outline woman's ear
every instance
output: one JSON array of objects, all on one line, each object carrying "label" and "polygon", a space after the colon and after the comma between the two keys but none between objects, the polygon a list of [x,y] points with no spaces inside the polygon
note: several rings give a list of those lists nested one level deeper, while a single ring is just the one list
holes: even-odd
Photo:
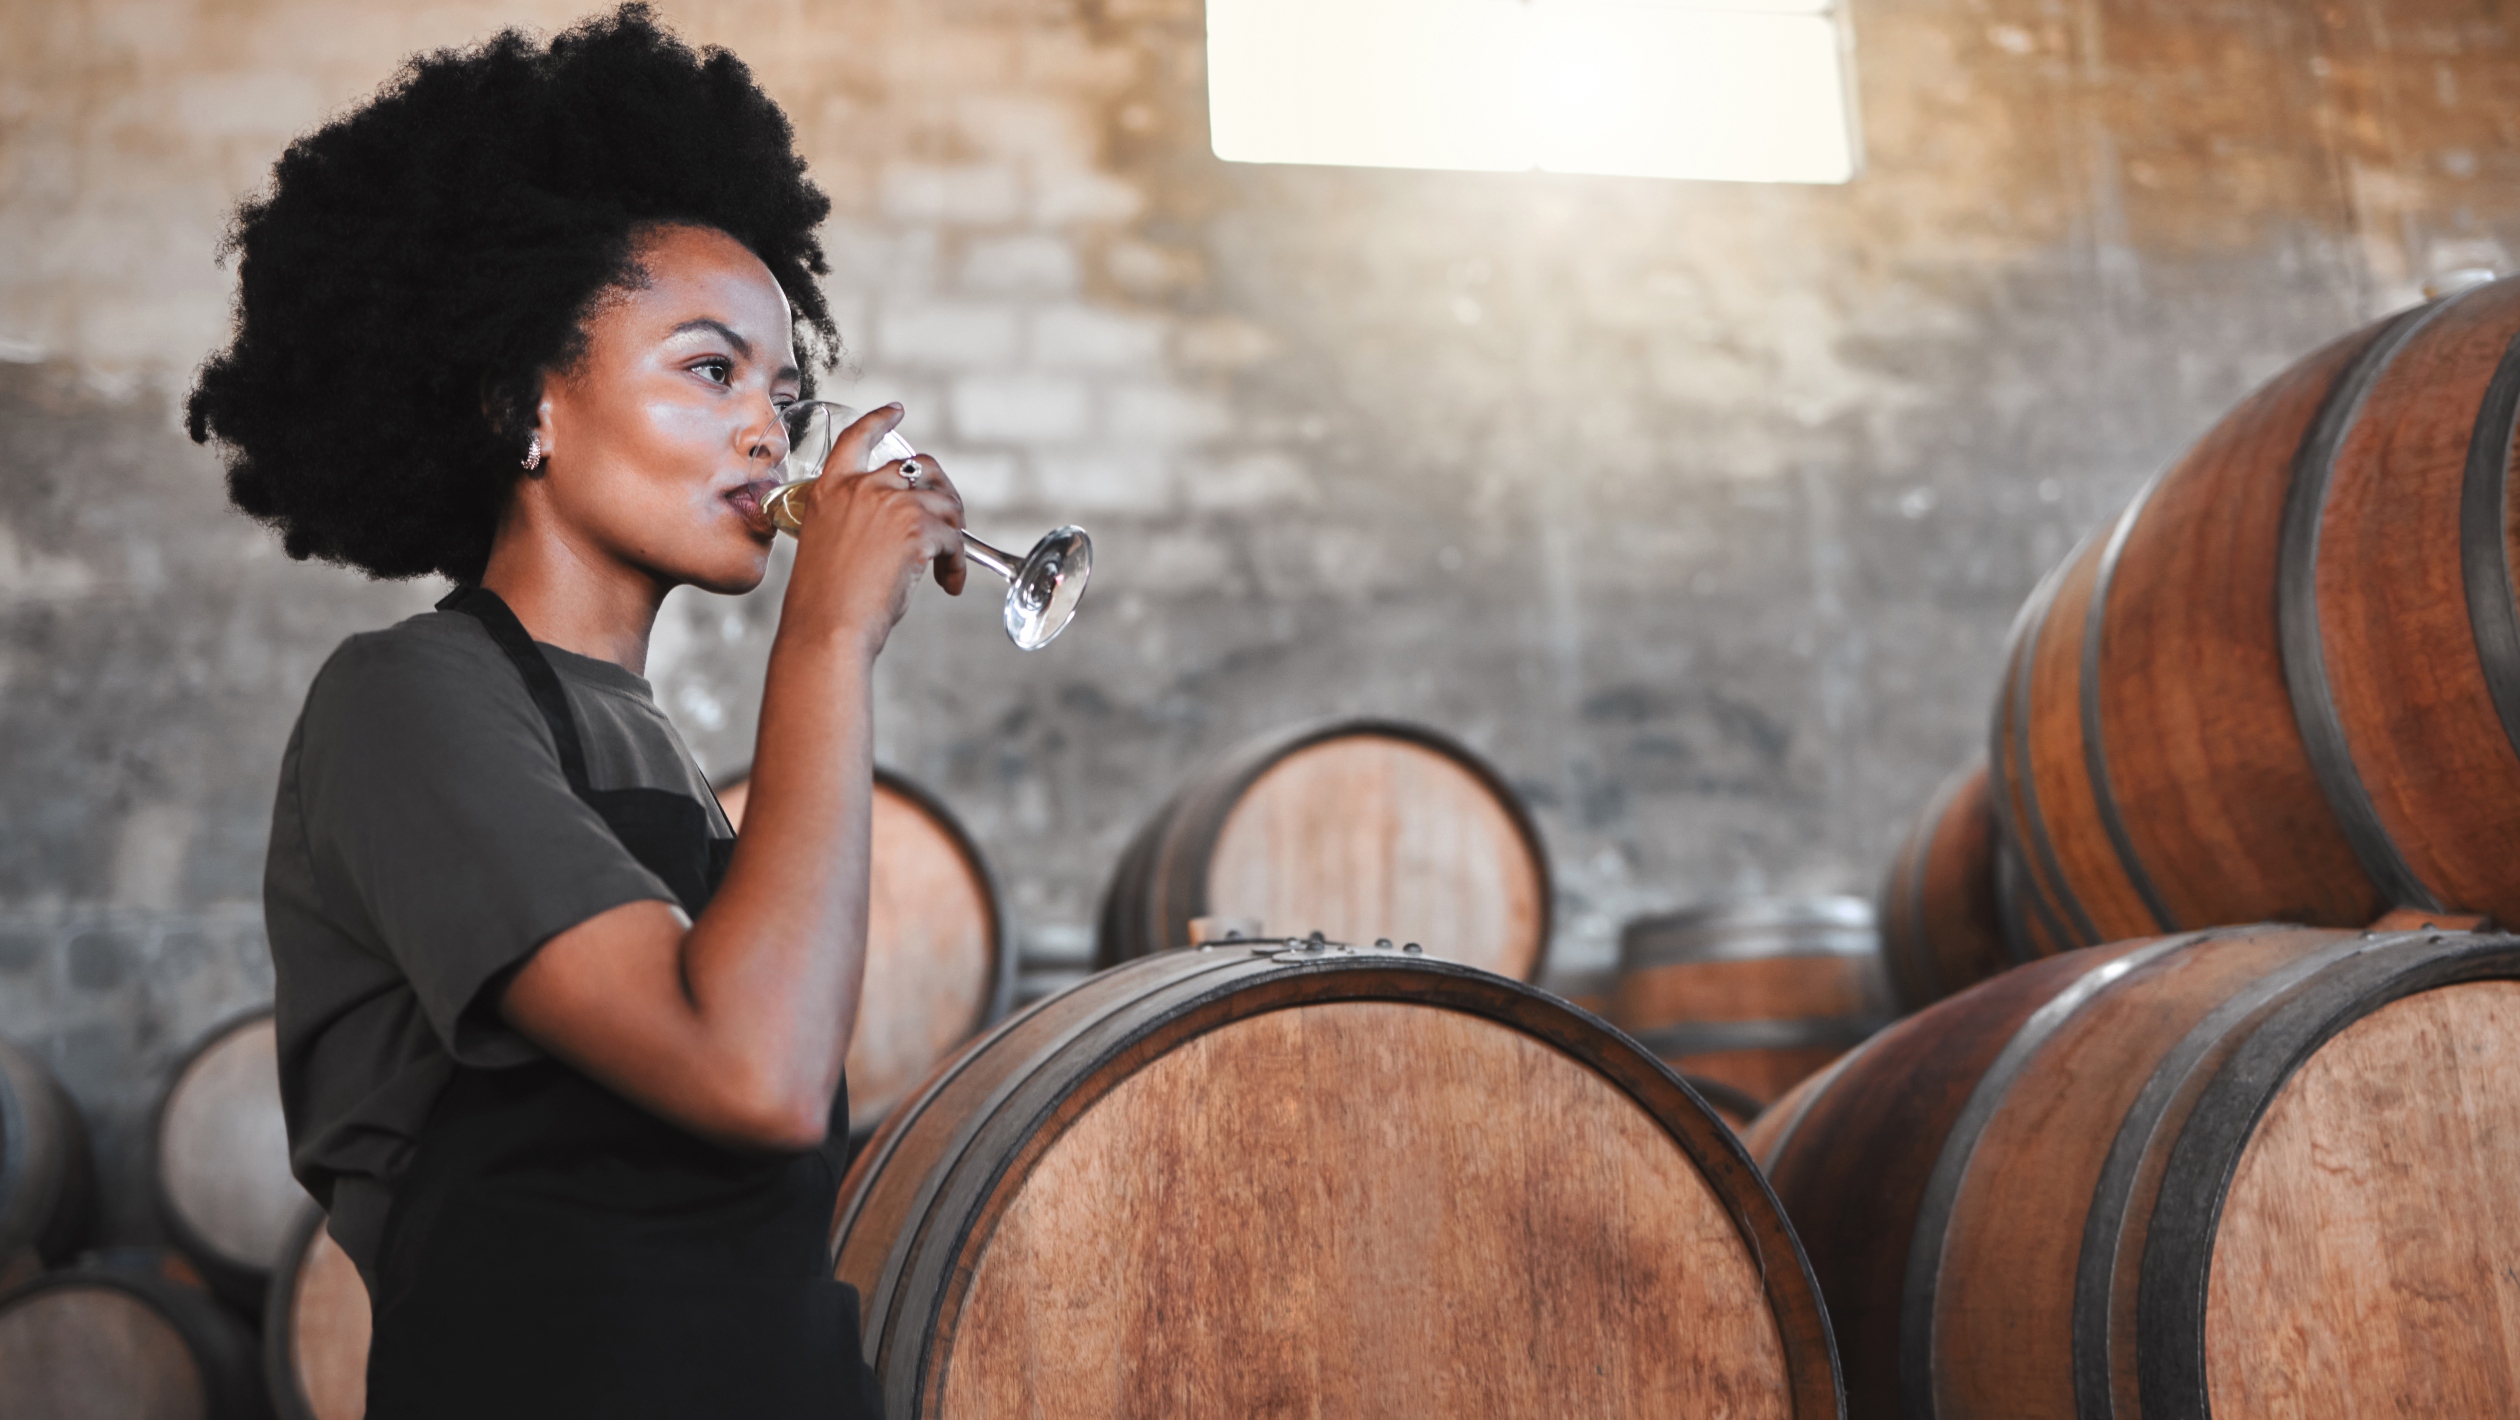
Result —
[{"label": "woman's ear", "polygon": [[528,387],[520,388],[520,382],[490,374],[483,379],[480,395],[482,414],[495,442],[513,448],[520,464],[527,472],[538,474],[553,447],[552,402],[544,392],[548,377],[536,377]]},{"label": "woman's ear", "polygon": [[546,392],[534,409],[535,419],[530,435],[524,466],[531,475],[539,476],[545,461],[555,453],[553,403]]}]

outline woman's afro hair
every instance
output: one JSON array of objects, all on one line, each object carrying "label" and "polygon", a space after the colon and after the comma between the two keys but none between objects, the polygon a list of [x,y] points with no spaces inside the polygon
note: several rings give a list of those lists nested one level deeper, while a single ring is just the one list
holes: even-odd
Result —
[{"label": "woman's afro hair", "polygon": [[203,366],[187,408],[191,437],[223,445],[232,502],[280,531],[289,556],[341,562],[383,579],[438,573],[462,582],[482,576],[500,513],[525,453],[544,372],[569,368],[584,352],[583,320],[606,291],[639,282],[634,243],[644,226],[683,222],[724,230],[762,259],[789,299],[807,372],[838,355],[838,333],[814,279],[829,270],[815,233],[831,203],[807,178],[786,117],[734,56],[716,48],[696,52],[662,30],[645,4],[629,4],[541,44],[511,29],[475,48],[418,55],[368,104],[290,145],[266,194],[241,206],[226,247],[240,259],[233,343]]}]

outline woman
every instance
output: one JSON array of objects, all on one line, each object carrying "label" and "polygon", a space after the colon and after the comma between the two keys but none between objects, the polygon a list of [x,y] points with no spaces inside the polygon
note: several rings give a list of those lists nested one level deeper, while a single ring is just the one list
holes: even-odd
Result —
[{"label": "woman", "polygon": [[292,146],[229,240],[242,262],[234,341],[204,368],[189,408],[192,434],[222,445],[235,503],[279,529],[288,550],[394,578],[438,572],[457,585],[436,612],[345,642],[317,676],[284,758],[265,881],[293,1167],[368,1281],[376,1321],[368,1384],[371,1417],[873,1415],[852,1293],[830,1279],[824,1251],[848,1117],[842,1068],[858,1002],[867,912],[873,662],[923,570],[958,592],[960,501],[926,460],[843,476],[902,414],[892,405],[854,424],[810,491],[765,688],[757,751],[783,768],[756,790],[740,846],[641,676],[657,607],[675,585],[742,593],[761,582],[774,533],[759,505],[786,450],[778,409],[812,391],[812,356],[837,349],[814,231],[829,203],[805,178],[784,117],[731,55],[685,49],[634,5],[538,46],[519,34],[413,60],[378,98]]}]

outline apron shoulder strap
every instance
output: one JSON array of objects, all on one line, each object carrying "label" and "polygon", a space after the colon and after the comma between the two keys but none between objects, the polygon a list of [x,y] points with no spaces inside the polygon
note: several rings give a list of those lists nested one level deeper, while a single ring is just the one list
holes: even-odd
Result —
[{"label": "apron shoulder strap", "polygon": [[562,683],[511,608],[495,592],[478,585],[460,586],[436,604],[438,609],[458,612],[476,618],[521,674],[531,696],[554,736],[562,769],[572,789],[583,799],[591,790],[583,747]]}]

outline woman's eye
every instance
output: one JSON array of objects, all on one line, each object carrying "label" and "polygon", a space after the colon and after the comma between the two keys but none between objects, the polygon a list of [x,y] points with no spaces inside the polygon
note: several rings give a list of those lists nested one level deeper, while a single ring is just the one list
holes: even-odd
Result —
[{"label": "woman's eye", "polygon": [[733,366],[732,362],[721,358],[713,358],[696,363],[692,368],[714,382],[723,384],[730,380]]}]

